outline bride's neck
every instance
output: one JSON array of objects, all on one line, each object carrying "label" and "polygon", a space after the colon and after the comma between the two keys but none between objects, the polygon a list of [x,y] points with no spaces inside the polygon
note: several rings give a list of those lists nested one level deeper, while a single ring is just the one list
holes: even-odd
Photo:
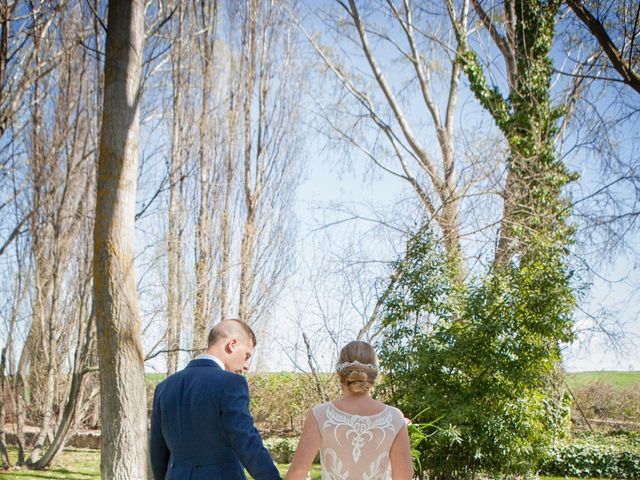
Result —
[{"label": "bride's neck", "polygon": [[371,398],[370,393],[368,392],[353,393],[345,389],[342,393],[343,393],[343,397],[344,399],[357,400]]}]

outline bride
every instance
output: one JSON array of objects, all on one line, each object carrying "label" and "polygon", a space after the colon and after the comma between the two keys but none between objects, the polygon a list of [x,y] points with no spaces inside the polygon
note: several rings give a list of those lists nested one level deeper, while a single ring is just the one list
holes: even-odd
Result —
[{"label": "bride", "polygon": [[349,343],[342,349],[336,369],[340,380],[343,396],[331,402],[314,406],[306,418],[299,444],[285,480],[305,480],[319,449],[323,480],[410,480],[413,474],[407,428],[402,411],[371,398],[370,392],[379,371],[377,357],[372,347],[367,342],[355,341]]}]

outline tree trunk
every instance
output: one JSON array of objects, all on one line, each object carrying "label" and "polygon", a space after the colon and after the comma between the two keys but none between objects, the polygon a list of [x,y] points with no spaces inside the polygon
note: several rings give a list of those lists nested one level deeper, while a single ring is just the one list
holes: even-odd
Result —
[{"label": "tree trunk", "polygon": [[245,67],[246,71],[244,106],[244,195],[246,212],[241,243],[241,259],[239,310],[239,317],[246,322],[251,323],[251,317],[249,297],[251,292],[254,279],[254,273],[252,267],[252,261],[255,235],[256,197],[254,182],[257,173],[252,171],[252,108],[256,77],[257,57],[256,53],[257,17],[257,3],[251,0],[248,4],[244,28],[243,43],[246,59]]},{"label": "tree trunk", "polygon": [[206,343],[207,325],[209,320],[211,280],[211,219],[212,199],[210,198],[212,177],[211,158],[209,154],[210,140],[214,136],[210,129],[210,100],[212,93],[212,83],[216,28],[217,22],[217,2],[213,2],[205,6],[203,1],[201,16],[202,21],[207,24],[203,37],[202,54],[203,59],[202,98],[199,126],[200,201],[197,226],[196,230],[198,257],[196,265],[196,294],[192,343],[192,349],[197,353],[206,349]]},{"label": "tree trunk", "polygon": [[182,135],[184,117],[181,113],[182,103],[182,56],[182,32],[183,12],[180,3],[176,22],[177,28],[177,33],[174,39],[171,53],[173,90],[172,147],[170,166],[170,172],[169,213],[167,251],[168,261],[167,308],[168,323],[167,330],[167,371],[169,375],[176,372],[179,358],[178,351],[180,344],[180,334],[182,326],[182,282],[183,278],[182,259],[182,185],[181,174],[183,159],[182,153],[184,148]]},{"label": "tree trunk", "polygon": [[180,334],[182,326],[182,282],[183,276],[182,271],[182,239],[181,188],[179,184],[179,170],[175,164],[179,161],[174,155],[171,162],[171,171],[170,175],[171,187],[169,196],[168,253],[167,316],[168,314],[167,341],[168,356],[167,361],[167,371],[169,375],[176,372],[178,363],[178,350],[180,346]]},{"label": "tree trunk", "polygon": [[134,265],[134,229],[136,186],[138,164],[139,112],[144,31],[144,2],[140,0],[112,0],[109,4],[106,49],[104,99],[100,141],[94,240],[94,285],[93,308],[96,319],[100,373],[102,438],[101,447],[101,477],[112,480],[148,479],[147,437],[147,417],[144,369],[144,355],[142,347]]},{"label": "tree trunk", "polygon": [[10,464],[6,447],[5,422],[5,379],[6,357],[6,345],[2,350],[0,357],[0,460],[2,468],[10,466]]},{"label": "tree trunk", "polygon": [[[230,145],[226,164],[226,186],[221,229],[221,252],[220,277],[220,320],[228,318],[229,312],[229,284],[231,257],[231,229],[233,212],[232,209],[232,199],[234,183],[235,163],[232,146]],[[232,117],[229,123],[230,125],[229,132],[235,132],[235,120],[237,116],[233,104],[229,110],[228,114]],[[231,145],[234,140],[229,139]]]},{"label": "tree trunk", "polygon": [[[33,94],[33,106],[31,112],[32,121],[30,161],[30,172],[32,184],[32,198],[34,213],[31,223],[31,228],[34,269],[34,288],[33,311],[29,334],[32,343],[28,356],[24,357],[23,372],[28,372],[28,383],[30,387],[30,404],[36,411],[36,417],[44,413],[41,409],[44,402],[41,398],[48,365],[46,339],[46,307],[51,294],[51,261],[47,247],[47,241],[51,232],[47,229],[49,221],[48,216],[51,196],[47,194],[47,180],[45,142],[43,131],[43,116],[42,105],[46,97],[41,86],[44,82],[39,79],[34,83]],[[36,53],[34,57],[36,68],[40,60],[40,27],[36,27],[34,37],[36,44]],[[35,26],[38,14],[32,9],[32,16]]]},{"label": "tree trunk", "polygon": [[42,450],[46,440],[50,434],[51,430],[51,425],[53,414],[53,408],[55,388],[55,370],[52,365],[49,365],[47,376],[47,386],[45,394],[45,399],[44,414],[41,427],[32,450],[25,463],[28,466],[32,466],[40,459]]},{"label": "tree trunk", "polygon": [[16,373],[16,377],[14,389],[16,408],[16,440],[18,452],[17,465],[23,465],[25,458],[25,451],[26,445],[24,431],[26,420],[26,403],[25,394],[27,385],[25,379],[27,366],[30,359],[34,341],[33,332],[33,328],[31,328],[28,335],[21,353]]},{"label": "tree trunk", "polygon": [[78,336],[78,343],[74,360],[74,366],[72,374],[71,385],[61,420],[50,446],[43,456],[34,463],[33,467],[36,469],[43,469],[48,467],[59,452],[63,449],[69,430],[75,419],[76,408],[80,394],[85,373],[84,363],[88,357],[92,334],[91,329],[93,316],[92,314],[87,322],[80,321]]},{"label": "tree trunk", "polygon": [[[21,262],[19,262],[19,268],[17,272],[17,283],[14,290],[13,301],[9,323],[8,333],[5,342],[0,360],[0,451],[3,465],[10,465],[6,448],[4,424],[5,420],[5,408],[4,403],[7,393],[7,387],[12,388],[14,411],[14,418],[18,415],[20,411],[17,407],[18,392],[17,381],[18,376],[17,373],[13,375],[13,383],[10,376],[6,377],[5,372],[7,361],[7,351],[9,355],[9,371],[13,370],[13,356],[12,354],[14,333],[21,305],[27,291],[27,287],[23,285],[23,276],[24,274]],[[18,434],[18,446],[22,439],[22,449],[18,449],[19,453],[24,451],[24,437]],[[24,346],[28,347],[28,338]],[[24,452],[22,458],[24,460]]]},{"label": "tree trunk", "polygon": [[505,185],[502,193],[503,203],[503,212],[499,235],[498,242],[494,258],[494,265],[498,267],[505,266],[512,259],[515,249],[515,237],[513,229],[514,225],[514,215],[517,206],[520,202],[520,195],[518,195],[517,180],[513,167],[508,169]]}]

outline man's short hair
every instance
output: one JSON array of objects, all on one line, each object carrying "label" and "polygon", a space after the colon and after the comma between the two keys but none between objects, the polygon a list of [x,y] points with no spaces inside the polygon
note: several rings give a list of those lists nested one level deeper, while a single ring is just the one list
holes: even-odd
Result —
[{"label": "man's short hair", "polygon": [[223,339],[227,339],[236,336],[245,336],[250,340],[255,348],[257,342],[256,335],[248,324],[238,319],[225,319],[214,326],[209,333],[208,340],[208,346],[212,346],[220,340]]}]

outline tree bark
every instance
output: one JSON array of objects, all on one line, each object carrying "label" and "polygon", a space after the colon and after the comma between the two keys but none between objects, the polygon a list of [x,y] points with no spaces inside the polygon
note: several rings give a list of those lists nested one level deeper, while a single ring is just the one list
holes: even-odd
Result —
[{"label": "tree bark", "polygon": [[106,48],[104,100],[100,142],[96,208],[94,232],[94,284],[93,307],[96,319],[100,373],[102,438],[101,447],[101,477],[112,480],[148,479],[146,396],[144,370],[144,355],[142,346],[134,264],[134,227],[138,153],[141,70],[143,51],[145,3],[141,0],[113,0],[109,3]]},{"label": "tree bark", "polygon": [[176,23],[177,32],[174,39],[171,53],[173,90],[172,149],[170,164],[169,220],[168,225],[167,258],[168,263],[167,306],[168,325],[167,330],[167,371],[169,375],[176,372],[178,363],[178,350],[180,346],[180,334],[182,326],[182,283],[183,279],[182,256],[182,185],[181,173],[183,160],[183,140],[182,136],[184,116],[182,114],[182,91],[183,87],[182,62],[182,33],[183,11],[180,3]]},{"label": "tree bark", "polygon": [[75,419],[75,413],[82,386],[83,381],[86,371],[84,367],[84,363],[88,356],[91,343],[93,315],[92,314],[87,322],[80,321],[78,336],[78,342],[75,356],[70,389],[60,422],[50,446],[43,456],[36,461],[33,466],[36,469],[43,469],[48,467],[54,459],[58,453],[62,451],[69,431]]},{"label": "tree bark", "polygon": [[34,341],[33,328],[31,328],[28,335],[21,353],[16,373],[16,377],[14,386],[14,390],[16,409],[16,440],[18,452],[17,465],[23,465],[25,458],[25,452],[26,444],[25,440],[24,429],[26,422],[26,401],[25,394],[27,386],[25,379],[27,366],[30,359]]},{"label": "tree bark", "polygon": [[216,1],[205,6],[204,1],[201,6],[202,26],[204,32],[202,42],[203,71],[202,86],[202,108],[200,113],[199,132],[200,201],[196,234],[197,239],[198,257],[196,265],[196,295],[192,344],[192,349],[197,353],[205,349],[208,318],[210,312],[211,266],[211,217],[212,201],[210,197],[212,176],[211,160],[208,147],[209,140],[212,136],[210,129],[210,98],[212,94],[212,81],[218,6]]},{"label": "tree bark", "polygon": [[[239,302],[239,317],[246,322],[251,323],[251,312],[249,298],[255,277],[252,267],[252,261],[255,235],[256,199],[257,194],[254,183],[258,184],[257,171],[252,170],[252,108],[256,76],[257,60],[256,55],[257,15],[258,4],[252,0],[247,3],[247,10],[244,28],[243,42],[242,46],[244,51],[246,72],[244,106],[244,195],[246,211],[241,242],[241,262]],[[256,147],[255,157],[259,156],[258,147]]]},{"label": "tree bark", "polygon": [[6,351],[7,349],[5,345],[0,356],[0,460],[2,468],[10,466],[10,464],[6,447],[5,422],[5,385]]},{"label": "tree bark", "polygon": [[55,370],[51,364],[48,369],[45,396],[45,400],[44,415],[42,420],[42,424],[39,431],[33,448],[25,463],[29,467],[33,466],[41,457],[41,453],[46,440],[49,436],[51,431],[51,425],[53,414],[53,407],[55,387]]},{"label": "tree bark", "polygon": [[[222,320],[228,317],[229,313],[229,295],[231,256],[231,229],[233,212],[232,211],[232,198],[234,185],[235,169],[235,160],[232,147],[230,145],[226,160],[226,186],[221,228],[221,251],[220,274],[220,319]],[[234,133],[237,115],[236,110],[232,104],[228,113],[231,117],[229,130]],[[233,140],[229,140],[231,145]]]}]

